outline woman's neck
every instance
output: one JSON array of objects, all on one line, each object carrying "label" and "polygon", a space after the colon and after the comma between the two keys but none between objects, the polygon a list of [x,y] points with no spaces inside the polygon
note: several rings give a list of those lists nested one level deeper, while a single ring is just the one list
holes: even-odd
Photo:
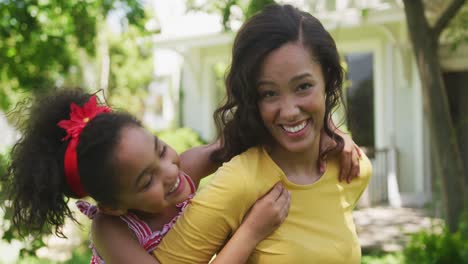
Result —
[{"label": "woman's neck", "polygon": [[318,137],[311,146],[311,147],[304,151],[298,152],[292,152],[284,148],[278,144],[266,148],[272,159],[283,171],[289,180],[298,184],[310,184],[318,180],[321,176],[318,165],[319,153],[319,144],[320,140]]}]

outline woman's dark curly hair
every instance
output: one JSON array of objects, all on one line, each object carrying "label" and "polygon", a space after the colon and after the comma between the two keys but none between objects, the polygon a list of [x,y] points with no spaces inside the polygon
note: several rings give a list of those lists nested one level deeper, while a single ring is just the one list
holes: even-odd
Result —
[{"label": "woman's dark curly hair", "polygon": [[[36,100],[29,109],[28,115],[22,132],[22,136],[12,149],[11,154],[11,162],[3,179],[3,186],[7,188],[7,199],[11,200],[13,212],[13,224],[18,228],[21,235],[48,233],[53,232],[63,236],[61,229],[67,217],[74,218],[67,204],[70,197],[77,198],[67,185],[64,172],[64,154],[69,141],[61,141],[66,135],[66,131],[56,125],[60,120],[69,119],[70,111],[70,106],[72,102],[82,106],[88,101],[91,95],[86,93],[81,88],[56,90],[52,94]],[[90,121],[82,132],[77,148],[78,166],[80,178],[86,192],[99,203],[112,206],[117,205],[118,183],[114,169],[114,150],[120,138],[120,131],[127,126],[141,126],[138,120],[126,113],[121,112],[101,113]]]},{"label": "woman's dark curly hair", "polygon": [[306,12],[301,11],[290,5],[278,5],[274,4],[267,7],[251,18],[241,27],[234,41],[232,53],[232,62],[225,83],[227,91],[227,98],[226,103],[217,109],[214,114],[215,121],[221,141],[222,148],[212,154],[211,159],[218,162],[227,161],[251,147],[266,144],[273,140],[270,134],[263,124],[257,105],[259,99],[256,86],[260,68],[265,57],[273,51],[287,43],[300,41],[309,51],[314,60],[320,64],[325,79],[326,107],[323,123],[324,131],[338,143],[334,149],[330,149],[320,154],[322,159],[328,153],[341,150],[344,144],[342,137],[336,134],[330,126],[330,122],[332,111],[339,103],[342,97],[343,69],[340,64],[340,60],[334,40],[324,28],[318,19]]}]

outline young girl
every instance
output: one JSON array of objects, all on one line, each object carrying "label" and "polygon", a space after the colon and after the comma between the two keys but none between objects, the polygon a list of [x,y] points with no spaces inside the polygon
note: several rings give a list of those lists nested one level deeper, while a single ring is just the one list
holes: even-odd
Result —
[{"label": "young girl", "polygon": [[[77,89],[58,91],[53,95],[37,101],[31,108],[31,112],[22,137],[12,150],[12,162],[6,177],[9,195],[13,203],[15,226],[24,227],[23,233],[54,231],[59,234],[65,218],[73,216],[67,204],[70,197],[81,198],[90,195],[97,203],[99,209],[83,202],[78,203],[80,209],[92,218],[93,263],[124,263],[157,263],[150,254],[128,254],[132,252],[150,251],[155,248],[189,202],[201,178],[213,172],[220,165],[210,161],[209,156],[218,146],[214,144],[195,148],[184,153],[179,157],[173,149],[144,129],[134,117],[122,112],[112,112],[107,106],[98,106],[94,97]],[[267,194],[256,202],[242,224],[219,253],[216,261],[223,263],[243,263],[255,246],[284,220],[288,212],[290,198],[288,192],[279,183]],[[349,151],[343,153],[345,159],[352,159]],[[354,143],[346,144],[353,150]]]},{"label": "young girl", "polygon": [[[67,204],[70,197],[81,198],[90,195],[98,204],[98,208],[80,201],[77,206],[93,220],[92,235],[94,239],[92,263],[113,263],[119,260],[107,251],[110,246],[101,246],[102,235],[111,237],[116,234],[138,242],[139,246],[150,252],[157,246],[166,232],[170,229],[192,197],[201,178],[218,167],[207,158],[217,145],[194,148],[179,156],[172,148],[143,128],[139,121],[127,113],[113,111],[107,106],[97,104],[96,97],[76,89],[58,91],[53,95],[34,102],[22,137],[12,150],[12,160],[6,177],[9,196],[13,203],[14,214],[13,221],[16,226],[23,228],[22,233],[41,233],[53,230],[60,235],[65,218],[73,216]],[[290,200],[289,193],[278,183],[272,190],[256,203],[250,214],[219,256],[222,263],[243,263],[255,246],[284,220],[287,214]],[[141,263],[145,260],[134,257],[132,263]],[[122,248],[114,247],[114,251],[125,253]],[[101,224],[102,228],[95,228]]]}]

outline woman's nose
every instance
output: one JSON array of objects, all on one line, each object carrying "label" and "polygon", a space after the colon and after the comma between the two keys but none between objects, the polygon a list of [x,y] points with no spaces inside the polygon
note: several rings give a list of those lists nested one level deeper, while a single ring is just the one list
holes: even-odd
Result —
[{"label": "woman's nose", "polygon": [[300,111],[299,107],[293,98],[287,98],[287,97],[283,99],[281,103],[280,114],[282,118],[288,121],[293,121],[297,118],[300,113]]}]

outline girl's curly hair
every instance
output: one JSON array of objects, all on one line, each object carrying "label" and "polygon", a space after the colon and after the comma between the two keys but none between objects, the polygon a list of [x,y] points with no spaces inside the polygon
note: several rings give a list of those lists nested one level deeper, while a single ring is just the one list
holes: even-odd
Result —
[{"label": "girl's curly hair", "polygon": [[[86,93],[81,88],[55,90],[50,94],[37,99],[28,109],[28,115],[23,115],[26,119],[20,132],[22,136],[12,149],[10,154],[11,160],[6,173],[2,178],[3,184],[6,189],[7,199],[11,200],[11,207],[13,211],[13,223],[21,235],[32,234],[54,233],[63,237],[61,228],[67,216],[76,221],[67,203],[70,197],[76,198],[67,185],[64,172],[64,155],[68,142],[62,140],[66,134],[65,130],[56,125],[60,120],[69,119],[71,102],[81,106],[88,101],[91,95]],[[83,131],[77,148],[78,168],[82,184],[87,193],[98,202],[107,205],[115,205],[117,201],[117,185],[118,181],[113,170],[114,157],[113,152],[119,140],[120,132],[123,127],[131,125],[141,126],[138,120],[124,112],[101,113],[90,121]]]}]

